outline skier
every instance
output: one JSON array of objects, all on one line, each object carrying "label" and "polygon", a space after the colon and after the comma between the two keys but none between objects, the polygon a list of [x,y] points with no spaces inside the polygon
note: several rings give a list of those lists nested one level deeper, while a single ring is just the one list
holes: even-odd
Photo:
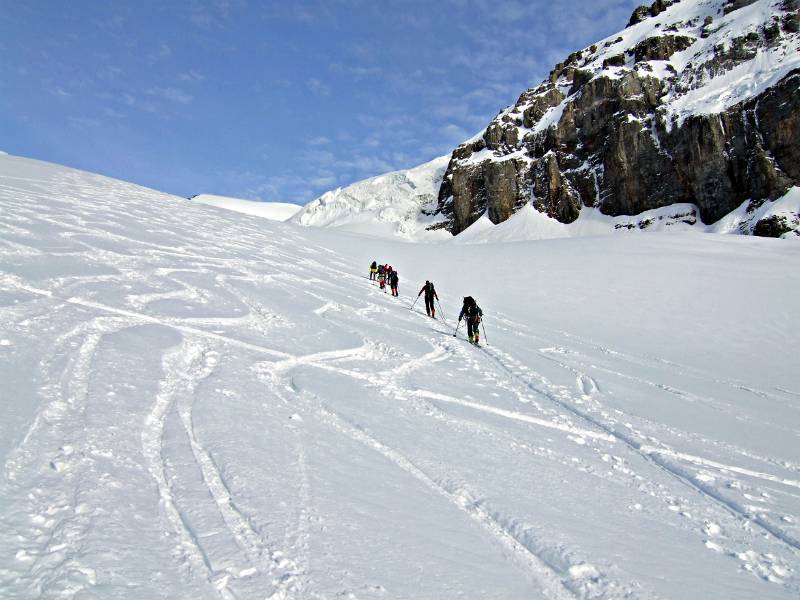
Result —
[{"label": "skier", "polygon": [[466,321],[468,332],[469,342],[478,345],[480,337],[479,329],[483,312],[472,297],[464,297],[462,309],[458,319],[459,325],[463,317]]},{"label": "skier", "polygon": [[386,291],[385,286],[386,288],[386,273],[382,266],[378,268],[378,280],[379,286],[381,290]]},{"label": "skier", "polygon": [[435,319],[435,310],[434,299],[438,300],[438,296],[435,290],[433,283],[427,280],[418,294],[418,298],[425,292],[425,304],[427,315]]},{"label": "skier", "polygon": [[374,281],[376,279],[378,270],[377,263],[376,261],[372,261],[371,265],[370,266],[370,281]]},{"label": "skier", "polygon": [[399,278],[397,271],[391,269],[390,274],[390,283],[392,295],[396,297],[399,296],[398,288]]}]

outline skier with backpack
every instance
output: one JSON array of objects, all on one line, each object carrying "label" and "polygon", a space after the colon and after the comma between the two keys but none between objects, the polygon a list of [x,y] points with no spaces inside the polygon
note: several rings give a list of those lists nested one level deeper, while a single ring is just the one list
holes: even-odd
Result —
[{"label": "skier with backpack", "polygon": [[425,303],[426,311],[429,317],[436,318],[434,299],[438,301],[438,296],[435,290],[433,283],[427,280],[418,294],[418,299],[424,292],[425,296]]},{"label": "skier with backpack", "polygon": [[399,280],[398,272],[390,268],[390,274],[389,279],[392,295],[396,297],[399,296],[398,288]]},{"label": "skier with backpack", "polygon": [[373,260],[370,266],[370,281],[372,281],[376,280],[377,276],[378,269],[377,262]]},{"label": "skier with backpack", "polygon": [[475,345],[479,345],[480,335],[479,328],[483,314],[482,310],[471,296],[464,297],[462,309],[458,319],[459,326],[462,319],[466,320],[469,341]]},{"label": "skier with backpack", "polygon": [[379,286],[381,290],[386,291],[386,273],[381,264],[378,269],[378,275],[377,275]]}]

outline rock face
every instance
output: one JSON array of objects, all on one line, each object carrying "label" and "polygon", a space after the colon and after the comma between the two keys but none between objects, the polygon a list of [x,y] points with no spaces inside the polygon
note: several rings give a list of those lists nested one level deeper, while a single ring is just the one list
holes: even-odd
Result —
[{"label": "rock face", "polygon": [[[541,85],[523,93],[515,105],[500,112],[481,136],[462,145],[453,152],[439,191],[436,213],[445,217],[449,231],[458,234],[485,213],[495,223],[502,222],[527,203],[566,224],[575,220],[583,206],[596,207],[609,216],[631,215],[677,203],[695,204],[704,223],[713,223],[747,200],[776,199],[800,181],[800,68],[797,0],[684,0],[680,2],[661,1],[636,9],[626,31],[567,57]],[[767,222],[754,233],[774,234],[782,228]]]}]

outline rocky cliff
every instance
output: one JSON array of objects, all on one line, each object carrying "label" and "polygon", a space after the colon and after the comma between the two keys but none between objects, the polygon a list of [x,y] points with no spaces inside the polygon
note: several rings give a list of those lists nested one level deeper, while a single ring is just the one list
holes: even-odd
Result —
[{"label": "rocky cliff", "polygon": [[[625,31],[568,56],[540,85],[524,92],[515,104],[500,112],[481,134],[454,150],[441,184],[435,212],[449,231],[457,235],[484,214],[498,224],[532,201],[535,208],[565,224],[576,220],[583,206],[592,207],[609,216],[632,215],[678,203],[695,204],[703,221],[712,224],[750,200],[756,208],[783,195],[800,179],[800,0],[661,0],[635,10]],[[797,226],[796,222],[756,224],[752,229],[755,234],[775,235]]]}]

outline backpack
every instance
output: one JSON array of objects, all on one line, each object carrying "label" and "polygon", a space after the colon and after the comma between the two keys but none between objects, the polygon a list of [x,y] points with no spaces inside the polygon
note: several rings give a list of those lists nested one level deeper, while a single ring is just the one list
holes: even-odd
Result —
[{"label": "backpack", "polygon": [[377,268],[377,264],[376,261],[373,261],[370,268],[372,269],[376,269]]},{"label": "backpack", "polygon": [[430,297],[434,296],[435,292],[434,284],[432,282],[428,282],[425,287],[426,287],[425,292],[426,296],[430,296]]},{"label": "backpack", "polygon": [[477,305],[476,301],[470,296],[466,297],[464,297],[464,307],[469,308],[476,307]]}]

